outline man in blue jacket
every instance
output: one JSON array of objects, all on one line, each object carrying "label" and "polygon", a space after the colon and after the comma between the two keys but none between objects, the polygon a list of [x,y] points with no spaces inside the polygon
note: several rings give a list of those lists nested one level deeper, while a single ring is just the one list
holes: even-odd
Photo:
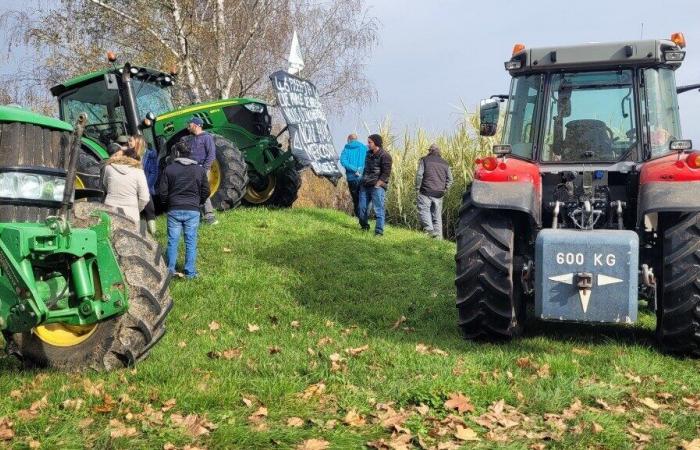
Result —
[{"label": "man in blue jacket", "polygon": [[361,180],[364,169],[364,164],[368,149],[366,145],[359,141],[356,134],[349,134],[347,142],[341,154],[340,161],[346,172],[346,177],[353,203],[353,210],[356,217],[359,217],[358,208],[358,199]]},{"label": "man in blue jacket", "polygon": [[[191,154],[191,159],[204,168],[208,178],[210,175],[211,166],[216,158],[216,149],[214,137],[203,130],[204,123],[201,118],[194,116],[188,121],[188,130],[191,135],[183,138],[190,150]],[[214,209],[209,197],[203,205],[204,217],[204,221],[210,225],[216,225],[218,222],[214,213]]]}]

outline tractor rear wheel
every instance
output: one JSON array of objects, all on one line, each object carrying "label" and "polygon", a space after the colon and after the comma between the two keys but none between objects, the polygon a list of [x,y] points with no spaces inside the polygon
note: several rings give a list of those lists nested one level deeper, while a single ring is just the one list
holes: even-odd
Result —
[{"label": "tractor rear wheel", "polygon": [[252,176],[244,198],[245,203],[252,206],[266,206],[284,208],[291,207],[298,197],[298,192],[301,186],[301,176],[292,163],[280,168],[276,173],[265,176],[256,175]]},{"label": "tractor rear wheel", "polygon": [[514,246],[514,228],[512,219],[497,211],[478,208],[472,204],[470,193],[464,195],[457,228],[456,279],[458,323],[465,339],[500,340],[514,337],[522,333],[524,314],[524,309],[521,298],[514,290],[513,268]]},{"label": "tractor rear wheel", "polygon": [[158,244],[150,237],[135,231],[133,222],[121,212],[98,203],[75,203],[74,227],[87,227],[99,220],[90,214],[98,209],[107,212],[111,219],[111,241],[127,285],[129,296],[129,310],[122,315],[110,318],[89,326],[70,326],[55,324],[37,327],[30,332],[11,334],[8,350],[29,366],[49,367],[72,370],[90,368],[98,370],[109,370],[129,366],[145,358],[151,349],[162,337],[165,331],[164,322],[173,305],[168,288],[170,278]]},{"label": "tractor rear wheel", "polygon": [[660,217],[660,232],[662,239],[662,261],[663,265],[658,282],[657,325],[656,329],[657,337],[662,347],[668,352],[700,357],[700,213],[686,214]]},{"label": "tractor rear wheel", "polygon": [[212,166],[209,177],[210,189],[211,193],[210,196],[213,207],[219,210],[227,210],[239,206],[243,197],[248,182],[247,165],[244,156],[234,143],[227,139],[219,135],[213,134],[216,148],[216,158]]}]

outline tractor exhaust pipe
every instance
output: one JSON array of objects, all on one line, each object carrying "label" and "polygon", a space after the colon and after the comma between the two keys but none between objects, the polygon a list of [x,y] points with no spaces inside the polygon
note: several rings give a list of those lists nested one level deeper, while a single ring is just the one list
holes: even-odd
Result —
[{"label": "tractor exhaust pipe", "polygon": [[121,79],[123,87],[122,94],[122,101],[126,117],[128,130],[126,131],[131,135],[142,135],[139,125],[139,121],[133,85],[131,79],[132,72],[131,74],[132,67],[130,63],[126,63],[123,68]]},{"label": "tractor exhaust pipe", "polygon": [[74,194],[75,181],[77,169],[77,163],[80,152],[81,141],[87,121],[87,115],[81,112],[74,126],[73,139],[69,147],[68,164],[66,171],[66,180],[60,214],[60,216],[64,221],[64,223],[68,223],[70,211]]}]

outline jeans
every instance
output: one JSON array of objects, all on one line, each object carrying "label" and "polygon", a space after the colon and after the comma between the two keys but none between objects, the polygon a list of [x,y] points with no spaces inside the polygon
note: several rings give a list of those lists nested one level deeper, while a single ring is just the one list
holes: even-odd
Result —
[{"label": "jeans", "polygon": [[441,240],[443,235],[442,224],[442,210],[443,198],[431,197],[418,193],[417,200],[417,206],[420,223],[424,231]]},{"label": "jeans", "polygon": [[350,194],[352,199],[353,205],[353,212],[356,217],[359,217],[359,191],[361,183],[360,180],[348,180],[348,186]]},{"label": "jeans", "polygon": [[189,278],[193,277],[197,275],[195,264],[197,249],[197,234],[200,221],[200,213],[197,211],[183,210],[175,210],[167,212],[167,230],[168,240],[166,254],[169,273],[175,273],[175,267],[177,259],[180,236],[184,228],[185,254],[185,259],[184,274]]},{"label": "jeans", "polygon": [[376,219],[375,230],[375,234],[382,235],[384,231],[385,211],[385,207],[384,203],[385,197],[385,189],[378,187],[374,187],[361,185],[359,191],[358,200],[358,218],[362,229],[368,230],[369,228],[368,218],[369,212],[369,203],[372,203],[374,210]]}]

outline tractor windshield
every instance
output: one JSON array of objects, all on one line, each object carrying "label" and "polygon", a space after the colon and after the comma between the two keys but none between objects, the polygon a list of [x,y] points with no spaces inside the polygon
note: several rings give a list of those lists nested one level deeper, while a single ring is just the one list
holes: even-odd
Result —
[{"label": "tractor windshield", "polygon": [[101,78],[76,90],[63,95],[60,99],[61,119],[70,123],[75,123],[80,113],[85,112],[88,117],[88,124],[85,129],[85,135],[101,143],[106,147],[120,135],[126,133],[124,108],[121,103],[118,91],[105,89],[105,81]]},{"label": "tractor windshield", "polygon": [[669,152],[669,142],[673,139],[681,139],[680,121],[676,90],[675,79],[673,70],[666,68],[644,70],[644,81],[649,129],[648,130],[652,156],[657,156]]},{"label": "tractor windshield", "polygon": [[629,155],[637,147],[635,116],[635,98],[633,84],[633,75],[631,70],[567,73],[551,75],[547,100],[542,157],[543,161],[565,161],[569,162],[594,161],[616,161]]},{"label": "tractor windshield", "polygon": [[151,112],[157,116],[173,110],[174,109],[171,95],[169,87],[155,81],[137,79],[133,79],[133,86],[136,99],[138,113],[140,119],[144,118],[147,113]]}]

